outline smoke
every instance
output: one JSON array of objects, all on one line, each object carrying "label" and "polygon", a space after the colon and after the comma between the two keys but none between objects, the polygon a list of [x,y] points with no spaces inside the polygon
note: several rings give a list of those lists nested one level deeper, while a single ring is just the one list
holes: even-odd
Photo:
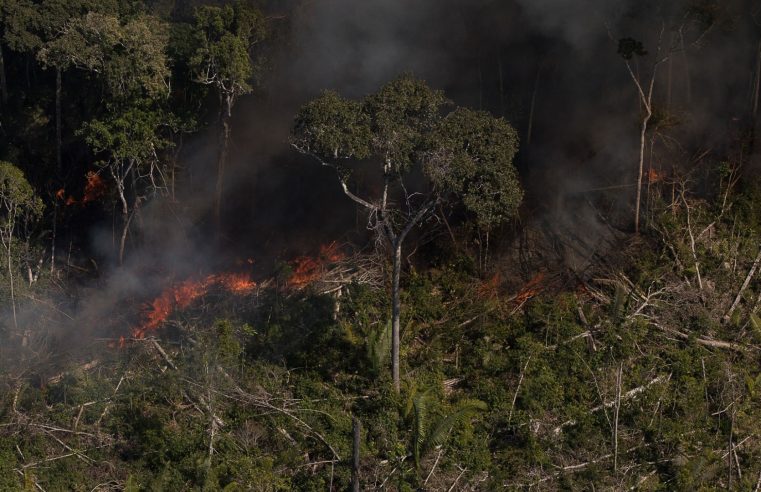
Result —
[{"label": "smoke", "polygon": [[[719,1],[717,10],[709,10],[713,27],[703,35],[699,22],[684,22],[685,6],[707,2],[637,2],[633,0],[271,0],[269,6],[276,36],[267,55],[270,61],[257,94],[240,100],[234,111],[232,159],[225,188],[223,241],[212,242],[207,226],[211,208],[216,149],[214,128],[187,143],[181,157],[185,175],[177,190],[178,202],[160,201],[145,207],[135,223],[126,266],[102,273],[95,288],[83,292],[63,330],[92,325],[118,311],[122,303],[136,302],[157,291],[170,279],[225,267],[238,258],[254,257],[261,268],[269,261],[307,252],[320,243],[364,237],[363,219],[339,190],[333,172],[295,154],[286,144],[293,116],[302,104],[326,88],[359,98],[402,73],[410,73],[445,91],[457,104],[482,109],[507,118],[518,130],[522,140],[518,164],[528,193],[529,221],[545,224],[560,235],[570,231],[584,239],[583,250],[597,249],[612,240],[610,223],[626,228],[630,219],[638,154],[640,107],[636,89],[617,50],[617,40],[628,36],[642,41],[650,54],[632,61],[635,72],[645,81],[651,75],[661,29],[662,53],[670,52],[669,60],[659,65],[654,91],[655,107],[674,116],[677,126],[668,130],[680,145],[657,144],[651,164],[668,171],[697,147],[719,157],[741,128],[749,109],[749,90],[760,31],[749,15],[752,0]],[[111,228],[107,226],[92,231],[94,249],[104,259],[113,252]],[[135,321],[127,316],[115,322],[126,326]],[[583,268],[583,254],[574,254],[574,262]]]}]

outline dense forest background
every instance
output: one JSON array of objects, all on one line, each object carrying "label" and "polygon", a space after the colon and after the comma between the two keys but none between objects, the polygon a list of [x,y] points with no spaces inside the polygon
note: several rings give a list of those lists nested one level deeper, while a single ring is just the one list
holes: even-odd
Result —
[{"label": "dense forest background", "polygon": [[369,0],[207,1],[183,0],[0,0],[0,490],[761,490],[761,314],[761,7],[751,0],[583,0]]}]

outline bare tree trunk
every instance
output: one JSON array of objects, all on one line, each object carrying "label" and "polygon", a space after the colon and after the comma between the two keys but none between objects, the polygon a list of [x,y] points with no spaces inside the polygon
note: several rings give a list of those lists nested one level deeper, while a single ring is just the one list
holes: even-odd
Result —
[{"label": "bare tree trunk", "polygon": [[119,190],[120,195],[120,199],[122,202],[122,216],[123,222],[122,231],[119,244],[119,250],[118,257],[119,265],[123,265],[124,256],[126,245],[126,241],[128,233],[130,220],[129,213],[123,191],[123,189]]},{"label": "bare tree trunk", "polygon": [[614,440],[614,472],[618,473],[618,455],[619,441],[618,437],[619,417],[621,402],[622,371],[623,362],[621,363],[617,372],[616,383],[616,388],[615,411],[613,436]]},{"label": "bare tree trunk", "polygon": [[759,41],[756,64],[755,85],[753,91],[751,104],[752,132],[752,149],[758,152],[758,140],[759,132],[761,132],[761,119],[759,116],[759,106],[761,98],[761,41]]},{"label": "bare tree trunk", "polygon": [[640,151],[638,173],[636,198],[635,211],[635,233],[639,233],[640,227],[640,213],[642,190],[642,181],[644,172],[644,160],[645,154],[646,134],[649,121],[652,115],[649,105],[646,108],[646,112],[641,124],[640,141]]},{"label": "bare tree trunk", "polygon": [[61,155],[62,139],[61,103],[62,91],[62,72],[60,67],[56,67],[56,77],[55,100],[56,126],[56,159],[57,171],[60,177],[62,174],[62,159]]},{"label": "bare tree trunk", "polygon": [[504,88],[503,68],[502,63],[501,56],[499,53],[497,59],[498,70],[499,84],[500,106],[500,116],[505,116]]},{"label": "bare tree trunk", "polygon": [[233,103],[232,96],[228,95],[224,97],[223,105],[224,105],[221,116],[220,141],[220,147],[217,165],[217,178],[215,190],[214,209],[214,222],[218,240],[221,233],[221,210],[222,198],[224,190],[224,177],[228,152],[231,127],[231,114]]},{"label": "bare tree trunk", "polygon": [[537,95],[541,66],[537,70],[533,88],[530,106],[528,125],[527,129],[526,144],[530,145],[532,136],[534,120],[536,99]]},{"label": "bare tree trunk", "polygon": [[[9,212],[9,229],[7,249],[7,267],[9,278],[10,295],[11,299],[14,329],[17,334],[18,330],[17,315],[15,301],[15,296],[14,281],[12,263],[12,248],[13,232],[12,221],[11,217],[13,212]],[[22,346],[27,347],[27,340],[25,335],[22,340]]]},{"label": "bare tree trunk", "polygon": [[57,221],[58,201],[54,199],[54,208],[52,228],[51,249],[51,254],[50,271],[51,277],[55,272],[56,239],[57,227]]},{"label": "bare tree trunk", "polygon": [[[12,251],[13,233],[15,225],[16,211],[16,205],[7,205],[8,214],[6,227],[7,243],[3,240],[4,247],[6,245],[7,259],[7,266],[9,281],[10,293],[12,308],[12,312],[14,328],[14,333],[18,333],[17,313],[15,299],[15,291],[12,261]],[[24,333],[22,337],[22,346],[26,347],[28,343],[27,333]]]},{"label": "bare tree trunk", "polygon": [[361,436],[361,425],[359,420],[355,416],[353,419],[353,448],[352,471],[352,492],[360,492],[360,478],[359,474],[360,468],[360,458]]},{"label": "bare tree trunk", "polygon": [[402,258],[401,241],[397,240],[393,245],[393,261],[392,284],[392,375],[395,392],[400,393],[400,310],[401,306],[400,295],[400,274]]},{"label": "bare tree trunk", "polygon": [[680,41],[681,49],[683,57],[685,78],[685,90],[687,107],[691,106],[692,89],[691,82],[690,68],[689,63],[687,51],[685,47],[684,38],[682,33],[680,31]]},{"label": "bare tree trunk", "polygon": [[[112,165],[110,169],[112,176],[116,182],[118,195],[121,204],[122,226],[122,230],[119,244],[118,259],[119,265],[123,265],[124,254],[126,246],[126,240],[129,228],[130,222],[129,204],[126,198],[125,189],[125,183],[126,177],[133,164],[131,163],[127,170],[122,169],[116,170]],[[114,165],[121,167],[121,163]]]},{"label": "bare tree trunk", "polygon": [[4,57],[2,47],[0,44],[0,98],[4,107],[7,102],[8,98],[7,84],[5,67],[4,62]]},{"label": "bare tree trunk", "polygon": [[751,110],[753,118],[757,117],[759,106],[759,101],[761,94],[761,40],[758,45],[755,75],[755,82],[752,99],[752,105]]}]

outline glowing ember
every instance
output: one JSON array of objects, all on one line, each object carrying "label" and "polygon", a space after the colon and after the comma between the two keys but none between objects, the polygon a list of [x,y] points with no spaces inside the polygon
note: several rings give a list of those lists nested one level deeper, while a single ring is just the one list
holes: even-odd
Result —
[{"label": "glowing ember", "polygon": [[648,181],[651,183],[655,183],[663,180],[665,176],[657,171],[656,169],[652,168],[648,171]]},{"label": "glowing ember", "polygon": [[177,309],[185,309],[196,300],[205,295],[212,286],[219,286],[234,294],[242,295],[250,292],[256,288],[256,283],[245,274],[230,273],[210,275],[200,280],[189,279],[169,287],[153,300],[147,303],[143,312],[143,321],[138,327],[134,328],[132,334],[134,338],[144,338],[147,332],[155,330]]},{"label": "glowing ember", "polygon": [[292,262],[293,272],[287,282],[289,287],[296,289],[301,289],[318,280],[325,270],[326,265],[344,260],[345,256],[339,249],[338,244],[334,242],[328,245],[324,245],[320,247],[320,252],[318,257],[310,257],[304,256],[297,258]]}]

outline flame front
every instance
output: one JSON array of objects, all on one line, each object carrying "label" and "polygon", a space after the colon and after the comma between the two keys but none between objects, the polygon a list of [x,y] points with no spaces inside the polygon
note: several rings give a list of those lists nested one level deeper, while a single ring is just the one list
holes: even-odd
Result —
[{"label": "flame front", "polygon": [[65,195],[65,188],[58,189],[55,195],[58,200],[63,200],[66,206],[70,206],[75,204],[79,204],[83,205],[98,200],[106,194],[107,189],[106,184],[100,176],[96,172],[90,171],[85,174],[86,182],[82,199],[78,200],[71,195],[64,199]]},{"label": "flame front", "polygon": [[293,271],[287,282],[289,287],[296,289],[303,288],[319,279],[328,264],[339,262],[344,259],[345,255],[340,251],[337,243],[334,242],[330,244],[321,246],[319,256],[313,257],[303,256],[295,259],[292,263]]},{"label": "flame front", "polygon": [[540,293],[542,289],[542,283],[544,279],[545,275],[543,272],[540,272],[528,282],[515,298],[515,302],[518,304],[521,304]]},{"label": "flame front", "polygon": [[166,289],[157,297],[146,304],[142,314],[143,320],[139,326],[133,329],[132,334],[134,338],[144,338],[147,332],[156,330],[175,310],[187,308],[195,301],[206,294],[212,286],[219,286],[227,291],[237,295],[243,295],[249,293],[255,289],[257,284],[246,274],[232,273],[214,274],[199,280],[188,279]]},{"label": "flame front", "polygon": [[661,181],[665,178],[665,176],[654,168],[650,168],[648,172],[648,179],[649,183],[655,183]]},{"label": "flame front", "polygon": [[106,191],[106,184],[98,174],[90,170],[86,175],[86,183],[83,197],[80,203],[84,204],[98,199],[105,195]]}]

